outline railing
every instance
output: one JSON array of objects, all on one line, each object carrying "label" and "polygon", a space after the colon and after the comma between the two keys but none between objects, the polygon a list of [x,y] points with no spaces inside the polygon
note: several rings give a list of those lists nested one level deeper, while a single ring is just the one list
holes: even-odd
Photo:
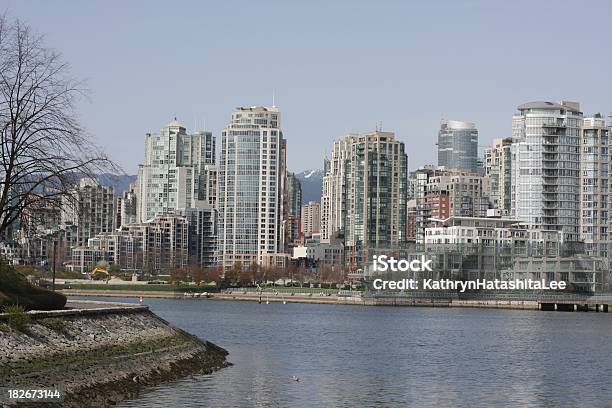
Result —
[{"label": "railing", "polygon": [[468,300],[472,300],[513,301],[534,301],[550,303],[560,302],[573,302],[608,303],[612,302],[612,293],[591,294],[579,294],[565,293],[561,294],[537,293],[521,293],[477,292],[464,292],[464,293],[449,291],[399,291],[395,292],[387,291],[370,291],[362,293],[364,298],[382,299],[387,298],[426,299]]}]

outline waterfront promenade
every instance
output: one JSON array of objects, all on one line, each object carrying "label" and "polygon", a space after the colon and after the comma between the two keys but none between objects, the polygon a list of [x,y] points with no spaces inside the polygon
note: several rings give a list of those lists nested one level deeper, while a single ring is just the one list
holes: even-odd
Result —
[{"label": "waterfront promenade", "polygon": [[594,295],[568,294],[469,293],[463,294],[444,292],[366,292],[324,289],[305,293],[297,291],[277,290],[257,291],[252,288],[238,288],[217,293],[186,291],[89,290],[81,289],[68,289],[61,291],[68,296],[123,297],[180,299],[250,301],[266,304],[273,302],[296,303],[336,304],[371,306],[455,307],[474,308],[519,309],[551,311],[581,311],[608,312],[612,303],[612,294],[598,294]]}]

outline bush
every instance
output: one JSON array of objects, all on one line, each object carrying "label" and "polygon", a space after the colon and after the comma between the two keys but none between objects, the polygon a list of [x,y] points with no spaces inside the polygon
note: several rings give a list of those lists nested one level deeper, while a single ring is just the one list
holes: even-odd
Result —
[{"label": "bush", "polygon": [[62,294],[31,285],[23,275],[18,272],[4,261],[0,259],[0,308],[10,305],[20,305],[27,310],[51,310],[62,309],[66,303],[66,297]]},{"label": "bush", "polygon": [[3,313],[7,314],[6,319],[8,326],[17,331],[24,332],[31,320],[30,315],[26,311],[24,307],[19,305],[8,305],[3,308]]}]

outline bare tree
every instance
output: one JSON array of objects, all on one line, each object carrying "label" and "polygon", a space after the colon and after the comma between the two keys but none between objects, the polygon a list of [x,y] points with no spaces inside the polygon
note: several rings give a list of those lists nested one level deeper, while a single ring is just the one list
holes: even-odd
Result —
[{"label": "bare tree", "polygon": [[9,21],[6,16],[0,16],[0,23],[0,237],[4,235],[23,210],[41,201],[59,205],[61,197],[73,188],[78,178],[85,176],[90,177],[104,169],[112,168],[110,161],[97,149],[79,124],[75,108],[77,101],[87,94],[83,84],[72,76],[69,65],[64,61],[59,53],[46,47],[41,36],[35,34],[30,27],[19,21]]}]

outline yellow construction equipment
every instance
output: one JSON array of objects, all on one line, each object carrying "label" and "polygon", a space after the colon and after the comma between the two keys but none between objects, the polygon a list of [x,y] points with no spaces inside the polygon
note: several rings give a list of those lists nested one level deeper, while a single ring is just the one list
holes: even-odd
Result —
[{"label": "yellow construction equipment", "polygon": [[[110,275],[106,269],[100,267],[96,267],[92,270],[91,275],[91,277],[96,280],[100,279],[106,279],[106,280],[110,279]],[[103,275],[103,277],[101,276],[99,275]]]}]

